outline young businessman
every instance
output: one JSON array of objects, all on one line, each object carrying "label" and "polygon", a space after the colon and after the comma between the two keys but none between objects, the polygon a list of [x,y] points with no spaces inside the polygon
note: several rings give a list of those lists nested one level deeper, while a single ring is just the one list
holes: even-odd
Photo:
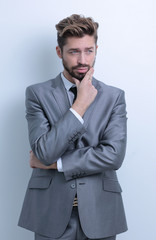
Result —
[{"label": "young businessman", "polygon": [[121,188],[117,178],[116,172],[120,167],[124,158],[126,146],[126,114],[124,92],[117,88],[108,86],[93,77],[93,69],[95,61],[97,49],[97,35],[98,23],[94,22],[93,19],[75,14],[62,20],[56,25],[58,41],[58,45],[56,48],[57,55],[61,58],[64,69],[56,78],[43,83],[36,84],[28,87],[26,91],[26,117],[28,122],[29,138],[32,151],[30,153],[30,165],[33,169],[32,175],[29,182],[19,222],[20,226],[35,232],[35,240],[52,240],[56,239],[63,240],[80,240],[93,239],[116,240],[116,235],[127,230],[125,215],[121,195]]}]

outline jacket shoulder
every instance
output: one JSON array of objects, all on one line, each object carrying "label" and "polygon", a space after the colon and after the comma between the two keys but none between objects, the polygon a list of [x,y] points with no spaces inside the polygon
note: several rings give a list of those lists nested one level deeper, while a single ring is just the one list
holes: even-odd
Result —
[{"label": "jacket shoulder", "polygon": [[52,84],[53,79],[49,79],[51,80],[48,80],[44,82],[34,84],[30,85],[26,88],[26,90],[29,89],[33,89],[31,90],[37,91],[41,89],[45,89],[50,87]]},{"label": "jacket shoulder", "polygon": [[56,87],[57,84],[60,79],[61,79],[60,74],[56,77],[51,79],[50,79],[44,82],[33,84],[27,87],[27,89],[32,88],[33,90],[37,90],[49,88],[51,86],[52,87]]},{"label": "jacket shoulder", "polygon": [[60,75],[59,75],[55,78],[51,79],[44,82],[34,84],[30,85],[26,88],[26,93],[29,92],[36,92],[37,94],[46,92],[52,87],[56,88],[54,87],[56,87],[58,82],[60,79]]},{"label": "jacket shoulder", "polygon": [[117,95],[115,94],[120,95],[122,93],[124,93],[124,90],[114,86],[108,85],[101,81],[96,79],[94,79],[95,83],[101,91],[102,91],[106,93],[106,92],[111,95]]}]

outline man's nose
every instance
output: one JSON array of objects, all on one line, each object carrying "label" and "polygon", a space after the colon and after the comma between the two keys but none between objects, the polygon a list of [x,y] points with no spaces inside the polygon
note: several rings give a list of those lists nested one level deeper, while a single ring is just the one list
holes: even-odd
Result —
[{"label": "man's nose", "polygon": [[78,63],[81,64],[86,64],[85,54],[84,53],[80,53],[78,59]]}]

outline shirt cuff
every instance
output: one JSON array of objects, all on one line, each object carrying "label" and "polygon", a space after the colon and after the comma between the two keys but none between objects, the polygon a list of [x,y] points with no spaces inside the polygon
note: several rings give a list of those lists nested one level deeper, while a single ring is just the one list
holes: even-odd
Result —
[{"label": "shirt cuff", "polygon": [[58,172],[63,172],[62,159],[60,157],[57,161],[57,166]]},{"label": "shirt cuff", "polygon": [[73,113],[82,124],[84,123],[84,121],[80,115],[72,108],[68,109]]}]

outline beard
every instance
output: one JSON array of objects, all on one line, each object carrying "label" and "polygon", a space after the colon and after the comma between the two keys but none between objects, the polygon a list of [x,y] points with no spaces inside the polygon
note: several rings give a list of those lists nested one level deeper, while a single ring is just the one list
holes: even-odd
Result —
[{"label": "beard", "polygon": [[[95,58],[93,63],[92,66],[84,64],[79,64],[76,66],[72,66],[74,67],[69,68],[67,63],[63,58],[62,61],[64,68],[71,76],[72,77],[78,79],[79,81],[83,81],[82,80],[85,76],[87,72],[89,71],[91,67],[93,67],[95,63]],[[76,73],[73,71],[79,68],[82,68],[80,67],[85,67],[89,69],[86,71],[86,73]]]}]

